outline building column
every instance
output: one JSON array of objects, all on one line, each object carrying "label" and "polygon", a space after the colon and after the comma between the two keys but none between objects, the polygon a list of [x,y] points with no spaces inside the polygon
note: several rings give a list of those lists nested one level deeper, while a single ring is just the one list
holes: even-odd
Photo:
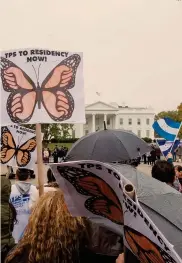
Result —
[{"label": "building column", "polygon": [[92,114],[92,132],[95,132],[95,114]]},{"label": "building column", "polygon": [[104,114],[104,121],[107,127],[107,114]]},{"label": "building column", "polygon": [[119,116],[115,115],[114,128],[114,129],[118,129],[118,117]]}]

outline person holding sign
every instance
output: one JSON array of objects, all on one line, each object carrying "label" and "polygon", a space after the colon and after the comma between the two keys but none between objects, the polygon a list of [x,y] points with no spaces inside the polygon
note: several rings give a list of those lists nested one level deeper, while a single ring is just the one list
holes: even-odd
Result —
[{"label": "person holding sign", "polygon": [[16,177],[17,181],[16,184],[12,185],[10,199],[15,208],[17,212],[17,219],[18,223],[15,226],[13,232],[13,236],[15,240],[15,244],[16,242],[17,244],[21,237],[28,222],[29,216],[32,208],[38,198],[38,192],[36,188],[36,187],[29,182],[28,181],[31,175],[30,170],[21,168],[19,168],[16,172]]}]

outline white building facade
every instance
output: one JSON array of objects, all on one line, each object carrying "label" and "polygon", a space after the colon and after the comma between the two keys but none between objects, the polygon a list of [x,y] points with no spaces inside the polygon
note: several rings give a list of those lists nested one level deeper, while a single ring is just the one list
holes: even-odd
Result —
[{"label": "white building facade", "polygon": [[75,132],[75,138],[79,138],[89,133],[104,129],[104,121],[105,121],[107,129],[122,129],[133,132],[138,136],[142,138],[146,137],[154,139],[154,132],[152,126],[154,120],[155,114],[153,108],[133,108],[126,106],[120,106],[115,103],[108,104],[101,101],[97,102],[86,106],[85,110],[86,118],[86,124],[76,124],[74,128]]}]

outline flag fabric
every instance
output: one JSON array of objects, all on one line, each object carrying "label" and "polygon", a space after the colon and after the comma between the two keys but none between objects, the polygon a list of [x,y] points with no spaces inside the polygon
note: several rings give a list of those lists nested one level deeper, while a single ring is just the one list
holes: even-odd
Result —
[{"label": "flag fabric", "polygon": [[168,141],[173,141],[175,140],[177,135],[178,135],[179,129],[182,123],[171,120],[173,119],[167,118],[163,118],[165,119],[160,119],[154,122],[153,126],[152,126],[155,131],[158,135],[162,137]]},{"label": "flag fabric", "polygon": [[176,140],[175,143],[172,141],[168,141],[161,139],[157,139],[159,140],[156,140],[159,147],[162,153],[166,158],[168,154],[170,151],[173,155],[175,149],[177,148],[180,143],[180,140]]}]

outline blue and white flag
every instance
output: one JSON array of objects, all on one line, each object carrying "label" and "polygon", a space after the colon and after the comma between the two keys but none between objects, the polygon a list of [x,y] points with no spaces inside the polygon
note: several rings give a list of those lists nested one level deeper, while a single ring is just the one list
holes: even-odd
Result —
[{"label": "blue and white flag", "polygon": [[174,142],[178,134],[181,124],[180,122],[173,121],[172,119],[168,118],[163,118],[165,119],[160,119],[154,122],[153,127],[153,128],[158,135],[162,137],[168,141],[170,141]]},{"label": "blue and white flag", "polygon": [[163,155],[163,156],[167,157],[167,156],[170,151],[173,155],[175,149],[177,149],[178,145],[179,147],[180,141],[181,140],[176,140],[175,143],[172,141],[167,141],[163,139],[158,139],[156,140],[159,147]]}]

